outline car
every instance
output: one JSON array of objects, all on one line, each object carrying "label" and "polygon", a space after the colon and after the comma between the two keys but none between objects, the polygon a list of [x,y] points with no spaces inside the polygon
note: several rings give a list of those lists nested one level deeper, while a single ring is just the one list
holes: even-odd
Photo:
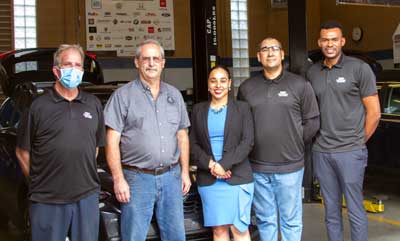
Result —
[{"label": "car", "polygon": [[[53,55],[56,49],[35,48],[12,51],[0,55],[0,83],[5,97],[0,106],[0,197],[2,201],[0,207],[0,225],[9,229],[17,230],[23,240],[30,240],[29,218],[26,180],[22,173],[15,154],[16,136],[16,129],[22,112],[29,107],[33,99],[40,95],[53,86],[55,80],[51,71],[53,64]],[[113,189],[113,181],[105,160],[104,148],[101,148],[98,157],[98,173],[101,184],[101,190],[99,200],[100,220],[99,241],[114,241],[121,240],[119,226],[120,212],[120,205],[115,196]],[[187,240],[212,240],[212,229],[203,227],[202,204],[197,190],[195,174],[196,166],[190,166],[190,174],[193,184],[188,194],[184,195],[184,221]],[[105,84],[100,65],[93,54],[85,53],[83,81],[79,88],[96,95],[104,105],[113,91],[120,86],[118,81]],[[160,240],[158,225],[153,217],[147,236],[147,240]],[[251,229],[252,240],[259,240],[259,234],[254,224],[255,219],[253,214]]]},{"label": "car", "polygon": [[396,70],[386,70],[377,75],[377,86],[381,109],[381,118],[378,126],[375,132],[368,142],[367,144],[369,152],[369,165],[372,166],[391,169],[396,168],[400,168],[400,138],[399,140],[400,132],[400,71]]}]

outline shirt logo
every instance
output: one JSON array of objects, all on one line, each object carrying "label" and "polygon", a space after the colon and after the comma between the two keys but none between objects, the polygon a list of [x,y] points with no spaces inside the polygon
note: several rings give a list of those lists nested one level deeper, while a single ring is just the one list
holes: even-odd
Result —
[{"label": "shirt logo", "polygon": [[344,77],[340,77],[336,79],[336,82],[339,83],[345,83],[346,81],[346,79]]},{"label": "shirt logo", "polygon": [[288,95],[289,94],[285,91],[280,91],[278,94],[279,97],[287,97]]},{"label": "shirt logo", "polygon": [[88,119],[92,119],[92,117],[91,113],[88,112],[84,112],[83,114],[83,118],[84,117]]}]

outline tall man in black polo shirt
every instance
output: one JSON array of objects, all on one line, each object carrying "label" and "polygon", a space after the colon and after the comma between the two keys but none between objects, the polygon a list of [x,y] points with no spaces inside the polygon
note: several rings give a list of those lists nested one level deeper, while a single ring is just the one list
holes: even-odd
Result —
[{"label": "tall man in black polo shirt", "polygon": [[263,71],[242,83],[239,89],[238,98],[246,101],[250,104],[255,123],[255,146],[249,157],[254,172],[255,188],[253,205],[255,209],[260,236],[262,241],[278,241],[278,214],[282,241],[300,241],[302,230],[302,198],[301,191],[304,169],[304,144],[312,138],[319,128],[319,113],[316,99],[311,86],[305,79],[283,69],[282,61],[284,56],[281,43],[273,38],[266,38],[260,43],[257,55],[258,61],[263,65]]},{"label": "tall man in black polo shirt", "polygon": [[313,147],[313,158],[315,174],[319,181],[324,202],[326,215],[325,220],[327,227],[329,241],[343,241],[342,204],[342,194],[346,200],[351,228],[351,241],[368,241],[367,219],[363,203],[363,193],[362,195],[364,172],[367,162],[368,153],[365,144],[374,132],[378,124],[380,116],[380,106],[376,88],[375,77],[370,67],[361,60],[346,56],[341,51],[346,41],[342,34],[342,27],[340,23],[332,21],[321,25],[318,43],[325,58],[311,67],[307,73],[307,77],[311,82],[318,99],[321,115],[321,128]]},{"label": "tall man in black polo shirt", "polygon": [[76,241],[98,241],[99,211],[98,203],[99,181],[97,173],[96,158],[99,146],[105,146],[105,129],[102,106],[99,100],[94,96],[82,91],[77,88],[81,82],[83,74],[84,53],[81,47],[77,45],[61,45],[54,55],[54,63],[53,72],[56,79],[54,87],[41,96],[34,100],[30,108],[23,116],[18,128],[16,153],[25,176],[29,177],[29,191],[32,237],[32,241],[59,241],[64,240],[70,231],[70,239]]}]

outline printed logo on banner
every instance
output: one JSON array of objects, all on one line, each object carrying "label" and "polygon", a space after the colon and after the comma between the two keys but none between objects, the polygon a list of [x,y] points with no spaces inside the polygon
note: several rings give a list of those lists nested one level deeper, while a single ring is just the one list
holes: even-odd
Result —
[{"label": "printed logo on banner", "polygon": [[149,26],[148,29],[148,33],[154,33],[154,27],[153,26]]},{"label": "printed logo on banner", "polygon": [[92,41],[94,40],[94,36],[93,35],[89,35],[89,40]]},{"label": "printed logo on banner", "polygon": [[133,14],[133,17],[137,17],[141,15],[141,12],[133,12],[132,16]]},{"label": "printed logo on banner", "polygon": [[94,25],[94,19],[88,19],[88,24],[90,25]]},{"label": "printed logo on banner", "polygon": [[96,44],[96,48],[103,48],[103,45],[101,44]]},{"label": "printed logo on banner", "polygon": [[110,36],[104,36],[104,40],[108,41],[112,39],[111,38]]},{"label": "printed logo on banner", "polygon": [[166,5],[166,0],[160,0],[160,7],[166,7],[167,3]]},{"label": "printed logo on banner", "polygon": [[96,38],[97,41],[101,41],[102,37],[99,35],[97,35]]},{"label": "printed logo on banner", "polygon": [[130,20],[120,20],[120,23],[130,24],[133,22]]},{"label": "printed logo on banner", "polygon": [[156,13],[152,12],[148,12],[144,15],[147,16],[151,16],[152,17],[156,16]]},{"label": "printed logo on banner", "polygon": [[134,32],[135,30],[135,28],[128,28],[129,33],[130,32]]},{"label": "printed logo on banner", "polygon": [[118,20],[116,19],[114,19],[113,22],[114,25],[118,24]]},{"label": "printed logo on banner", "polygon": [[90,44],[89,43],[88,48],[95,48],[95,45],[94,44]]},{"label": "printed logo on banner", "polygon": [[116,9],[122,9],[122,3],[119,2],[115,4]]},{"label": "printed logo on banner", "polygon": [[114,47],[117,48],[121,48],[123,46],[120,44],[115,44]]},{"label": "printed logo on banner", "polygon": [[88,16],[97,16],[100,15],[96,12],[88,12]]},{"label": "printed logo on banner", "polygon": [[137,25],[138,23],[139,25],[139,20],[138,19],[134,19],[133,22],[133,24]]},{"label": "printed logo on banner", "polygon": [[164,12],[166,13],[162,13],[161,16],[165,17],[169,17],[172,15],[170,13]]},{"label": "printed logo on banner", "polygon": [[98,19],[95,21],[99,24],[104,24],[109,23],[112,21],[109,19]]},{"label": "printed logo on banner", "polygon": [[144,28],[143,27],[139,27],[138,30],[140,32],[144,32]]},{"label": "printed logo on banner", "polygon": [[173,30],[170,28],[158,28],[158,32],[170,32]]},{"label": "printed logo on banner", "polygon": [[155,25],[159,25],[160,23],[160,21],[158,20],[153,20],[153,24]]},{"label": "printed logo on banner", "polygon": [[105,44],[105,48],[112,48],[112,44]]},{"label": "printed logo on banner", "polygon": [[116,14],[116,15],[121,16],[127,16],[128,14],[124,12],[119,12],[117,13]]},{"label": "printed logo on banner", "polygon": [[89,27],[89,33],[97,33],[97,28],[95,27]]},{"label": "printed logo on banner", "polygon": [[102,8],[102,4],[101,0],[91,0],[91,5],[92,9],[100,9]]},{"label": "printed logo on banner", "polygon": [[138,3],[138,8],[137,6],[136,10],[146,10],[144,7],[144,3]]},{"label": "printed logo on banner", "polygon": [[125,40],[129,40],[128,41],[133,39],[133,37],[131,36],[125,36]]},{"label": "printed logo on banner", "polygon": [[144,24],[151,24],[151,21],[149,20],[143,20],[139,23]]},{"label": "printed logo on banner", "polygon": [[104,17],[111,17],[112,16],[111,12],[104,12]]}]

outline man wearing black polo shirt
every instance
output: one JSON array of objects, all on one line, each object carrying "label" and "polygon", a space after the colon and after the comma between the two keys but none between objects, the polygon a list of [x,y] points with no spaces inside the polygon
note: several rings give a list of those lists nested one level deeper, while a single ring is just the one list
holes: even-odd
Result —
[{"label": "man wearing black polo shirt", "polygon": [[369,66],[361,60],[344,55],[341,50],[345,43],[345,39],[342,34],[342,25],[334,20],[321,25],[318,43],[325,58],[312,66],[307,72],[307,76],[313,87],[318,100],[321,114],[321,128],[313,146],[313,161],[315,174],[319,181],[322,195],[324,199],[326,215],[325,219],[329,241],[343,241],[342,204],[342,195],[344,194],[347,206],[351,229],[351,241],[368,241],[367,218],[363,203],[363,196],[362,192],[363,186],[364,171],[367,164],[368,153],[365,144],[374,132],[380,119],[380,108],[374,74]]},{"label": "man wearing black polo shirt", "polygon": [[316,99],[311,86],[305,79],[283,69],[282,61],[284,56],[281,43],[273,38],[266,38],[260,43],[257,55],[258,61],[263,65],[263,71],[242,83],[239,89],[238,98],[246,101],[250,104],[255,123],[255,146],[249,157],[254,172],[255,188],[253,205],[255,210],[261,241],[278,241],[278,213],[279,215],[279,224],[282,241],[300,241],[302,230],[302,196],[301,191],[304,169],[304,147],[306,142],[310,141],[319,128],[319,113]]},{"label": "man wearing black polo shirt", "polygon": [[99,181],[97,174],[96,158],[99,146],[105,146],[105,129],[102,106],[99,100],[94,96],[82,91],[77,88],[81,82],[83,74],[84,53],[81,47],[77,45],[61,45],[54,55],[54,61],[53,72],[56,79],[54,87],[44,94],[34,100],[30,108],[22,117],[17,133],[17,143],[16,154],[20,162],[21,168],[25,176],[29,177],[29,186],[30,212],[32,235],[32,241],[62,241],[70,232],[70,239],[76,241],[98,241],[99,211],[98,203]]}]

